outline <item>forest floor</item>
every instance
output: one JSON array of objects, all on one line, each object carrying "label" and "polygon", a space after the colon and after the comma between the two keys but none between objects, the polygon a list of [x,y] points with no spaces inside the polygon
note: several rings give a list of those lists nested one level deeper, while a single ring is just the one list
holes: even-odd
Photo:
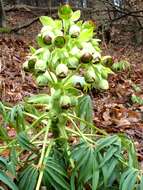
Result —
[{"label": "forest floor", "polygon": [[[127,71],[117,73],[109,77],[110,89],[105,92],[101,92],[93,91],[92,95],[94,111],[94,124],[100,128],[103,128],[110,133],[114,133],[121,132],[125,133],[133,139],[137,148],[139,160],[143,163],[143,105],[133,103],[131,100],[131,97],[134,93],[143,99],[143,45],[137,47],[132,44],[128,33],[120,34],[119,32],[118,36],[114,36],[114,43],[102,44],[103,55],[109,54],[113,56],[115,60],[125,60],[129,61],[131,65],[131,69]],[[31,75],[25,75],[22,71],[22,63],[25,61],[29,51],[29,46],[37,46],[35,42],[35,38],[40,30],[41,26],[39,22],[35,22],[27,28],[25,28],[16,33],[10,34],[0,34],[0,100],[14,104],[18,103],[25,97],[39,92],[41,90],[37,88]],[[27,20],[33,18],[33,14],[22,12],[20,15],[19,12],[11,12],[8,18],[9,23],[12,27],[17,23],[25,22]],[[139,87],[139,92],[135,92],[135,87]]]}]

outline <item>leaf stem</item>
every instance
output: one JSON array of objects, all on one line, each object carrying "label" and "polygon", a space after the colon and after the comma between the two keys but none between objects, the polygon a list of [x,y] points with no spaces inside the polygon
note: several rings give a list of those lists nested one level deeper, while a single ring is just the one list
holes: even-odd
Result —
[{"label": "leaf stem", "polygon": [[109,136],[109,134],[103,130],[100,129],[94,125],[76,116],[71,114],[68,114],[69,116],[85,124],[91,128],[95,129],[96,130],[100,133],[104,135],[105,136]]},{"label": "leaf stem", "polygon": [[43,164],[45,156],[45,152],[46,152],[46,155],[47,157],[50,152],[52,145],[52,143],[50,143],[48,148],[47,151],[47,153],[46,150],[47,138],[48,134],[51,124],[51,119],[50,121],[49,119],[48,124],[46,128],[45,135],[43,143],[43,147],[41,152],[41,156],[39,160],[38,167],[40,170],[40,172],[36,188],[35,190],[39,190],[41,185],[41,183],[43,176],[44,171],[42,165],[43,167]]}]

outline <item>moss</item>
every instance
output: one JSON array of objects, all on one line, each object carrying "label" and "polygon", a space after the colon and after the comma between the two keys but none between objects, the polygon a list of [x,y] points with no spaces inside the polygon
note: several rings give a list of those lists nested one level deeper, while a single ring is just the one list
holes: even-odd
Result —
[{"label": "moss", "polygon": [[10,33],[11,32],[11,28],[4,27],[0,27],[0,33]]}]

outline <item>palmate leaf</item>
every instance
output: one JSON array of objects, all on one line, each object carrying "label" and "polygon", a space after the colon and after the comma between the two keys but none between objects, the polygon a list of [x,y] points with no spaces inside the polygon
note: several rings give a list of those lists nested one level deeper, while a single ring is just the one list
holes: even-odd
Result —
[{"label": "palmate leaf", "polygon": [[0,125],[0,139],[4,141],[8,141],[9,139],[9,138],[6,128],[4,126]]},{"label": "palmate leaf", "polygon": [[137,169],[133,168],[129,168],[127,171],[122,174],[120,182],[120,186],[119,189],[122,190],[129,190],[127,189],[133,190],[135,189],[135,185],[137,182],[137,176],[139,175],[139,171]]},{"label": "palmate leaf", "polygon": [[97,141],[97,145],[96,146],[90,145],[85,142],[82,142],[73,148],[71,156],[74,161],[75,159],[75,167],[74,172],[72,175],[71,184],[72,182],[72,189],[74,190],[74,184],[75,178],[77,182],[78,180],[78,185],[89,183],[92,187],[94,190],[99,189],[99,187],[101,187],[105,189],[110,186],[111,187],[120,174],[120,170],[117,170],[117,166],[119,163],[118,157],[121,157],[121,152],[122,154],[121,147],[121,142],[120,138],[116,135],[112,136],[104,137]]},{"label": "palmate leaf", "polygon": [[83,119],[85,119],[85,121],[87,121],[91,123],[92,123],[92,118],[93,110],[92,103],[91,99],[89,95],[85,96],[84,96],[79,99],[78,112],[78,116]]},{"label": "palmate leaf", "polygon": [[10,161],[9,161],[6,159],[2,157],[0,157],[0,168],[2,171],[6,171],[6,172],[10,173],[11,176],[15,176],[16,178],[16,169],[15,164]]},{"label": "palmate leaf", "polygon": [[18,182],[19,182],[18,184],[19,190],[34,190],[37,182],[38,175],[39,173],[37,169],[34,165],[31,165],[29,166],[22,172],[20,174]]},{"label": "palmate leaf", "polygon": [[[83,159],[80,164],[81,165],[79,170],[80,172],[78,180],[80,184],[81,183],[84,181],[85,183],[91,178],[92,174],[93,163],[94,157],[92,148],[89,148],[85,156],[83,156]],[[86,165],[86,169],[85,167]],[[78,169],[78,166],[77,167]]]},{"label": "palmate leaf", "polygon": [[[76,181],[78,181],[78,186],[79,190],[80,188],[82,189],[84,184],[89,183],[91,183],[92,188],[96,190],[98,186],[99,176],[100,171],[99,170],[99,164],[97,160],[97,155],[95,151],[95,147],[94,146],[90,146],[86,143],[82,143],[78,145],[77,146],[72,152],[72,157],[76,164],[75,163],[75,168],[72,174],[72,178],[71,181],[72,185],[72,189],[74,190],[75,188],[73,183],[76,177]],[[82,187],[80,187],[81,185]]]},{"label": "palmate leaf", "polygon": [[53,187],[57,190],[69,190],[70,188],[68,183],[67,182],[67,175],[65,169],[60,165],[59,164],[54,158],[50,157],[48,157],[46,163],[46,165],[44,171],[44,177],[43,181],[50,184]]},{"label": "palmate leaf", "polygon": [[112,147],[108,148],[108,150],[105,154],[102,160],[101,159],[101,163],[99,167],[105,166],[103,165],[106,164],[114,155],[117,151],[118,149],[118,147],[114,146],[110,146]]},{"label": "palmate leaf", "polygon": [[[101,183],[104,184],[104,185],[105,190],[108,186],[112,186],[114,181],[116,180],[117,172],[116,167],[119,162],[120,161],[116,160],[118,159],[113,156],[109,161],[100,168],[102,172],[103,176],[103,180],[99,180],[104,182]],[[101,164],[99,165],[102,165],[102,161],[104,160],[104,152],[102,157],[102,155],[99,151],[98,153],[99,159]]]},{"label": "palmate leaf", "polygon": [[18,134],[17,137],[18,142],[22,148],[26,150],[31,151],[33,152],[36,148],[30,141],[28,138],[28,137],[25,132],[22,132]]},{"label": "palmate leaf", "polygon": [[5,169],[6,171],[7,167],[7,163],[8,164],[6,159],[2,157],[0,157],[0,168]]},{"label": "palmate leaf", "polygon": [[17,105],[13,107],[9,113],[9,117],[8,120],[10,124],[14,127],[15,127],[16,131],[17,131],[19,132],[24,130],[25,128],[25,124],[24,115],[23,113],[24,109],[23,105]]},{"label": "palmate leaf", "polygon": [[2,171],[0,171],[0,181],[3,181],[1,182],[5,184],[12,190],[20,190],[18,188],[9,176],[8,176]]},{"label": "palmate leaf", "polygon": [[119,144],[120,146],[120,138],[116,135],[112,135],[114,136],[108,136],[104,138],[102,138],[97,141],[97,145],[96,152],[101,151],[99,150],[106,148],[104,147],[109,147],[110,145],[115,143],[116,145]]},{"label": "palmate leaf", "polygon": [[139,168],[139,165],[136,152],[135,146],[132,140],[127,137],[128,136],[123,135],[119,135],[120,139],[121,139],[122,147],[123,149],[128,150],[128,159],[127,157],[128,161],[129,167]]}]

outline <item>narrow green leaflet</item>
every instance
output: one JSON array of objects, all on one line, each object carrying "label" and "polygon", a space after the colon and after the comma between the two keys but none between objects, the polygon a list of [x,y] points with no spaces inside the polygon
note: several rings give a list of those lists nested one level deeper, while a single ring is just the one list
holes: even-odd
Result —
[{"label": "narrow green leaflet", "polygon": [[94,157],[93,159],[93,170],[92,183],[92,189],[96,190],[98,186],[99,178],[99,174],[100,172],[98,168],[98,163]]},{"label": "narrow green leaflet", "polygon": [[6,141],[10,140],[9,139],[9,138],[6,128],[4,126],[0,125],[0,139]]},{"label": "narrow green leaflet", "polygon": [[9,176],[8,176],[2,171],[0,171],[0,181],[1,181],[5,184],[12,190],[20,190],[18,188]]},{"label": "narrow green leaflet", "polygon": [[118,147],[111,146],[105,154],[102,161],[101,162],[101,163],[99,167],[101,167],[113,157],[115,152],[118,150]]},{"label": "narrow green leaflet", "polygon": [[49,104],[51,100],[51,97],[49,95],[45,94],[37,94],[39,95],[34,95],[29,98],[28,98],[27,102],[29,103],[38,104]]},{"label": "narrow green leaflet", "polygon": [[143,174],[141,177],[140,185],[140,189],[138,190],[142,190],[143,188]]},{"label": "narrow green leaflet", "polygon": [[[93,163],[94,157],[92,148],[89,148],[88,151],[90,153],[86,154],[88,155],[86,159],[84,161],[80,168],[80,172],[78,180],[80,182],[84,181],[85,184],[89,179],[90,178],[91,178],[93,170]],[[84,155],[83,156],[84,158]]]},{"label": "narrow green leaflet", "polygon": [[0,157],[0,169],[2,166],[3,169],[7,169],[7,164],[8,164],[6,159],[2,157]]},{"label": "narrow green leaflet", "polygon": [[19,105],[14,106],[9,113],[9,117],[8,120],[11,125],[15,128],[17,132],[23,131],[25,127],[25,123],[23,111],[24,111],[24,109],[23,105],[17,104]]},{"label": "narrow green leaflet", "polygon": [[114,136],[108,136],[105,138],[103,138],[97,141],[98,146],[97,147],[96,152],[97,152],[106,147],[110,146],[110,145],[115,143],[116,142],[117,143],[119,139],[120,138],[116,135],[112,135]]},{"label": "narrow green leaflet", "polygon": [[67,174],[65,170],[63,169],[65,168],[63,168],[59,165],[57,163],[53,162],[51,158],[49,158],[47,162],[48,167],[50,168],[56,172],[60,175],[64,176],[62,177],[67,177]]},{"label": "narrow green leaflet", "polygon": [[75,183],[76,179],[75,179],[78,175],[78,171],[77,173],[76,169],[77,168],[73,169],[72,174],[70,180],[70,190],[76,190],[75,187]]},{"label": "narrow green leaflet", "polygon": [[110,179],[111,176],[114,172],[118,163],[118,160],[117,159],[113,157],[108,164],[107,177],[107,179]]},{"label": "narrow green leaflet", "polygon": [[80,118],[84,119],[89,122],[92,123],[92,118],[93,110],[92,103],[91,99],[89,95],[85,96],[84,96],[79,99],[78,114]]},{"label": "narrow green leaflet", "polygon": [[22,133],[21,133],[17,135],[17,139],[19,143],[23,148],[24,149],[30,151],[32,151],[33,152],[36,147],[31,143],[27,136],[23,131]]},{"label": "narrow green leaflet", "polygon": [[121,190],[130,190],[128,189],[133,190],[134,190],[137,176],[138,175],[138,171],[137,171],[133,169],[126,178],[123,183],[122,186]]},{"label": "narrow green leaflet", "polygon": [[122,190],[122,186],[126,177],[130,174],[131,171],[132,173],[132,168],[130,168],[126,170],[121,176],[119,187],[120,190]]},{"label": "narrow green leaflet", "polygon": [[4,106],[2,102],[0,102],[0,112],[6,121],[7,115],[7,114]]},{"label": "narrow green leaflet", "polygon": [[38,172],[37,168],[32,165],[29,166],[20,174],[19,183],[18,185],[20,190],[34,190],[36,185],[38,176]]},{"label": "narrow green leaflet", "polygon": [[54,161],[54,158],[50,158],[50,156],[47,160],[46,165],[44,170],[44,174],[45,178],[44,180],[47,180],[51,185],[55,187],[55,185],[57,186],[56,190],[57,189],[59,185],[59,189],[67,190],[71,189],[69,188],[69,184],[67,182],[67,176],[65,171],[63,167],[62,169],[62,166],[57,163],[55,159]]}]

